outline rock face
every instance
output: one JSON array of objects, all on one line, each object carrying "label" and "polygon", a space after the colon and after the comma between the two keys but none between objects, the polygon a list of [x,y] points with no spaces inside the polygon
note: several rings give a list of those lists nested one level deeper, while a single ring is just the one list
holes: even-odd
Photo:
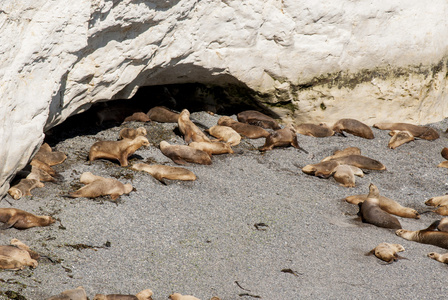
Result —
[{"label": "rock face", "polygon": [[44,131],[62,122],[69,116],[87,110],[93,102],[130,98],[140,86],[195,82],[223,85],[232,84],[245,86],[253,90],[260,101],[283,117],[286,122],[323,121],[331,123],[342,117],[354,117],[370,124],[379,121],[397,120],[418,123],[426,123],[440,120],[448,115],[446,89],[448,30],[447,22],[448,2],[441,0],[432,1],[430,5],[417,0],[382,1],[374,4],[370,1],[332,0],[320,3],[294,0],[201,1],[197,0],[111,1],[97,0],[61,1],[36,0],[32,1],[6,1],[0,7],[1,36],[0,55],[0,139],[4,145],[0,148],[0,195],[4,194],[13,175],[25,165],[41,143]]}]

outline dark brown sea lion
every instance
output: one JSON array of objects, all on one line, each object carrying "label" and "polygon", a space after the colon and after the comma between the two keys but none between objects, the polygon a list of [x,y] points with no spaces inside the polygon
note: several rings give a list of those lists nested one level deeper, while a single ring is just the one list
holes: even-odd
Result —
[{"label": "dark brown sea lion", "polygon": [[19,181],[19,183],[11,187],[8,191],[9,194],[16,200],[17,200],[24,196],[32,196],[31,192],[30,191],[35,188],[38,187],[44,187],[43,183],[36,179],[30,179],[24,178]]},{"label": "dark brown sea lion", "polygon": [[334,158],[331,160],[337,161],[341,164],[346,164],[355,166],[362,169],[379,170],[385,170],[386,168],[382,163],[376,160],[360,155],[348,155],[346,156]]},{"label": "dark brown sea lion", "polygon": [[373,125],[373,127],[383,130],[393,130],[406,131],[410,132],[413,136],[421,139],[432,140],[438,139],[439,135],[436,130],[430,127],[422,126],[415,125],[407,123],[378,123]]},{"label": "dark brown sea lion", "polygon": [[165,141],[161,141],[160,144],[160,149],[163,154],[173,160],[177,164],[182,164],[180,165],[186,164],[186,162],[208,165],[212,164],[211,158],[206,152],[192,148],[188,146],[184,145],[171,145]]},{"label": "dark brown sea lion", "polygon": [[147,134],[147,132],[145,128],[144,127],[140,127],[136,129],[132,128],[122,128],[119,134],[119,139],[125,139],[125,138],[133,140],[134,139],[138,136],[146,136]]},{"label": "dark brown sea lion", "polygon": [[178,123],[180,132],[184,135],[184,139],[187,144],[189,144],[192,142],[210,142],[210,139],[193,123],[190,119],[190,112],[186,109],[184,109],[180,114],[178,119]]},{"label": "dark brown sea lion", "polygon": [[229,143],[215,142],[191,142],[188,146],[193,148],[196,149],[201,150],[209,154],[210,155],[227,154],[228,153],[233,154],[234,152],[231,147]]},{"label": "dark brown sea lion", "polygon": [[101,294],[96,294],[93,300],[152,300],[152,298],[153,292],[149,289],[147,289],[142,291],[136,295],[132,295],[112,294],[107,295]]},{"label": "dark brown sea lion", "polygon": [[269,136],[269,132],[262,128],[258,126],[252,125],[249,124],[236,121],[231,118],[227,116],[222,116],[218,121],[218,125],[231,127],[232,128],[237,132],[242,135],[250,139],[255,139]]},{"label": "dark brown sea lion", "polygon": [[78,288],[70,290],[67,290],[62,292],[58,295],[53,296],[45,300],[86,300],[88,299],[85,291],[83,287],[78,287]]},{"label": "dark brown sea lion", "polygon": [[114,122],[119,123],[123,122],[125,118],[129,116],[138,111],[138,110],[127,105],[121,104],[117,105],[111,104],[111,105],[104,103],[102,107],[97,109],[96,114],[98,120],[96,124],[101,125],[105,122]]},{"label": "dark brown sea lion", "polygon": [[50,166],[61,164],[67,157],[63,152],[57,151],[52,151],[51,147],[46,143],[44,143],[36,154],[33,159],[35,159],[45,163]]},{"label": "dark brown sea lion", "polygon": [[266,138],[265,144],[258,150],[263,151],[271,150],[275,147],[281,147],[292,146],[298,149],[303,150],[298,143],[296,131],[292,125],[289,125],[284,128],[275,131],[268,136]]},{"label": "dark brown sea lion", "polygon": [[148,122],[152,120],[143,112],[136,112],[131,115],[126,117],[124,120],[124,122],[128,122],[132,121],[139,122]]},{"label": "dark brown sea lion", "polygon": [[163,179],[178,180],[189,181],[193,181],[197,179],[194,173],[184,168],[162,165],[150,165],[143,163],[133,164],[132,169],[140,171],[144,171],[150,174],[156,179],[163,183],[164,183]]},{"label": "dark brown sea lion", "polygon": [[172,112],[172,111],[165,107],[159,106],[157,106],[152,108],[148,111],[147,116],[153,121],[163,123],[178,123],[179,113]]},{"label": "dark brown sea lion", "polygon": [[448,232],[436,231],[433,224],[426,229],[414,231],[400,229],[396,231],[396,235],[401,237],[407,240],[414,241],[425,244],[429,244],[443,248],[448,249]]},{"label": "dark brown sea lion", "polygon": [[309,175],[313,175],[322,178],[327,178],[331,176],[335,171],[336,167],[340,165],[340,163],[336,161],[332,160],[333,161],[319,162],[321,163],[306,165],[306,166],[302,168],[302,173],[303,172]]},{"label": "dark brown sea lion", "polygon": [[375,137],[371,128],[365,124],[355,119],[344,118],[346,119],[341,119],[334,124],[332,129],[334,132],[342,134],[343,130],[344,131],[353,135],[368,139],[372,139]]},{"label": "dark brown sea lion", "polygon": [[93,144],[90,149],[89,154],[89,161],[91,162],[96,159],[100,158],[104,158],[109,159],[118,160],[121,166],[128,166],[128,157],[141,147],[144,146],[148,146],[149,142],[146,137],[139,136],[132,140],[130,139],[125,139],[118,141],[100,141]]},{"label": "dark brown sea lion", "polygon": [[389,263],[391,263],[395,261],[399,258],[398,252],[400,252],[405,251],[404,247],[400,244],[380,243],[380,244],[370,251],[368,254],[373,254],[378,258]]},{"label": "dark brown sea lion", "polygon": [[392,137],[389,141],[388,146],[389,148],[394,149],[404,144],[414,140],[414,136],[408,131],[402,131],[394,130],[389,133]]},{"label": "dark brown sea lion", "polygon": [[277,122],[272,118],[260,112],[253,110],[247,110],[239,113],[238,112],[237,119],[239,122],[246,123],[257,126],[262,127],[266,129],[271,129],[276,130],[281,128]]},{"label": "dark brown sea lion", "polygon": [[334,132],[327,124],[323,123],[317,124],[308,123],[305,123],[295,126],[297,133],[308,136],[319,137],[326,137],[333,136]]},{"label": "dark brown sea lion", "polygon": [[441,156],[447,160],[448,160],[448,148],[446,147],[444,147],[441,152]]},{"label": "dark brown sea lion", "polygon": [[13,208],[0,208],[0,222],[4,223],[0,228],[1,229],[5,229],[13,227],[17,229],[26,229],[34,227],[39,227],[48,226],[56,221],[50,216],[38,216],[28,212],[19,209]]},{"label": "dark brown sea lion", "polygon": [[231,146],[235,146],[239,144],[241,140],[241,135],[232,128],[227,126],[224,126],[216,125],[206,130],[205,131],[216,138],[220,141],[223,141],[230,144]]}]

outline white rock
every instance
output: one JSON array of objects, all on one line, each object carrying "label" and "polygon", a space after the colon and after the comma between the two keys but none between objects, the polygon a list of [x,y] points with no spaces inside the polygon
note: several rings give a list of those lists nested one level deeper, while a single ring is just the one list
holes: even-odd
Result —
[{"label": "white rock", "polygon": [[131,97],[140,86],[192,82],[223,84],[230,82],[239,82],[258,92],[269,107],[280,101],[289,104],[281,108],[271,107],[288,122],[325,121],[331,123],[342,117],[353,117],[370,124],[379,121],[397,120],[415,123],[435,122],[447,116],[446,88],[448,29],[446,22],[448,3],[442,0],[434,0],[429,4],[419,0],[371,1],[332,0],[317,2],[290,0],[240,1],[156,0],[147,2],[88,0],[71,1],[53,0],[4,1],[0,5],[0,24],[2,40],[0,44],[0,104],[0,139],[3,144],[0,150],[0,195],[4,194],[13,175],[24,166],[43,140],[43,131],[63,122],[69,116],[89,108],[93,102]]}]

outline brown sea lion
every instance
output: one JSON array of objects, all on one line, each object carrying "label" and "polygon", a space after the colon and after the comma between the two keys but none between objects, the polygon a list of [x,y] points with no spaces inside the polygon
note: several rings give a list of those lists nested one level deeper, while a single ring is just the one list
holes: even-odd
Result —
[{"label": "brown sea lion", "polygon": [[109,159],[118,160],[121,166],[128,166],[128,157],[141,147],[144,146],[148,146],[149,142],[147,138],[143,136],[139,136],[132,140],[130,139],[125,139],[118,141],[100,141],[93,144],[90,149],[89,154],[89,161],[91,162],[96,159],[100,158],[104,158]]},{"label": "brown sea lion", "polygon": [[398,258],[402,258],[398,255],[398,252],[402,252],[406,250],[404,248],[401,244],[380,243],[380,244],[370,251],[368,254],[373,254],[378,258],[389,263],[396,262]]},{"label": "brown sea lion", "polygon": [[382,163],[378,161],[365,156],[359,155],[346,155],[348,156],[337,157],[332,159],[332,160],[337,161],[341,164],[346,164],[350,165],[355,166],[362,169],[379,170],[385,170],[386,168]]},{"label": "brown sea lion", "polygon": [[178,293],[174,293],[170,295],[169,296],[168,298],[172,300],[201,300],[197,298],[196,297],[188,295],[183,295]]},{"label": "brown sea lion", "polygon": [[431,252],[427,254],[427,256],[433,259],[442,263],[448,264],[448,253],[442,254],[440,254],[435,252]]},{"label": "brown sea lion", "polygon": [[146,136],[147,134],[147,132],[145,128],[144,127],[140,127],[136,129],[132,128],[122,128],[119,134],[119,139],[129,139],[133,140],[134,139],[138,136]]},{"label": "brown sea lion", "polygon": [[133,121],[138,122],[149,122],[152,120],[143,112],[136,112],[131,115],[126,117],[124,120],[124,122],[129,122]]},{"label": "brown sea lion", "polygon": [[448,232],[448,218],[443,218],[440,220],[438,220],[433,223],[433,226],[436,226],[437,230],[441,231]]},{"label": "brown sea lion", "polygon": [[239,144],[241,140],[241,135],[232,128],[227,126],[224,126],[216,125],[206,130],[205,131],[219,140],[228,143],[232,146],[235,146]]},{"label": "brown sea lion", "polygon": [[165,141],[160,141],[160,149],[163,154],[173,160],[176,164],[180,164],[182,165],[188,162],[206,165],[212,164],[211,158],[206,152],[199,150],[193,148],[185,145],[171,145]]},{"label": "brown sea lion", "polygon": [[38,262],[36,260],[32,259],[28,251],[19,248],[15,246],[7,245],[2,245],[0,248],[0,269],[6,269],[17,270],[22,269],[26,266],[31,266],[29,267],[35,268],[38,266]]},{"label": "brown sea lion", "polygon": [[433,224],[426,229],[414,231],[400,229],[395,232],[397,236],[399,236],[407,240],[414,241],[425,244],[429,244],[443,248],[448,249],[448,232],[436,231],[435,232]]},{"label": "brown sea lion", "polygon": [[333,155],[327,157],[321,160],[323,162],[328,161],[333,159],[350,155],[361,155],[361,151],[359,148],[355,147],[349,147],[342,150],[337,150],[333,152]]},{"label": "brown sea lion", "polygon": [[272,118],[260,112],[253,110],[247,110],[239,113],[238,112],[237,119],[239,122],[246,123],[257,126],[262,127],[266,129],[271,129],[276,130],[281,128],[277,122]]},{"label": "brown sea lion", "polygon": [[67,157],[63,152],[57,151],[52,151],[51,147],[46,143],[44,143],[36,154],[33,159],[35,159],[45,163],[50,166],[61,164]]},{"label": "brown sea lion", "polygon": [[40,256],[36,251],[30,249],[29,246],[28,246],[19,240],[14,238],[10,241],[10,245],[12,245],[20,249],[27,251],[32,259],[37,260],[41,257]]},{"label": "brown sea lion", "polygon": [[56,221],[50,216],[38,216],[22,210],[14,208],[0,208],[0,222],[4,223],[0,228],[1,229],[5,229],[13,227],[17,229],[25,229],[33,227],[39,227],[48,226]]},{"label": "brown sea lion", "polygon": [[64,196],[74,198],[82,197],[89,198],[94,198],[109,195],[113,201],[123,194],[129,194],[133,189],[132,184],[124,184],[117,180],[113,178],[106,178],[92,174],[91,172],[84,172],[80,178],[80,182],[86,185],[76,191]]},{"label": "brown sea lion", "polygon": [[16,200],[17,200],[24,196],[32,196],[31,192],[30,191],[35,188],[38,187],[44,187],[43,183],[35,179],[30,179],[24,178],[19,181],[19,183],[11,187],[8,191],[9,194]]},{"label": "brown sea lion", "polygon": [[444,147],[441,152],[441,156],[447,160],[448,160],[448,148],[446,147]]},{"label": "brown sea lion", "polygon": [[425,202],[426,205],[431,206],[448,206],[448,195],[444,195],[442,196],[433,197],[429,199]]},{"label": "brown sea lion", "polygon": [[31,171],[27,176],[26,178],[29,179],[35,179],[42,182],[56,182],[56,179],[48,173],[45,171],[37,167],[33,166],[31,166]]},{"label": "brown sea lion", "polygon": [[83,287],[79,286],[81,287],[75,288],[77,289],[67,290],[62,292],[58,295],[53,296],[45,300],[86,300],[88,299],[85,291]]},{"label": "brown sea lion", "polygon": [[434,140],[439,138],[439,135],[436,130],[430,127],[420,126],[407,123],[378,123],[373,125],[373,127],[383,130],[393,130],[406,131],[411,132],[412,136],[428,140]]},{"label": "brown sea lion", "polygon": [[341,119],[334,124],[332,129],[334,132],[342,134],[343,130],[344,131],[353,135],[368,139],[372,139],[375,137],[371,128],[365,124],[355,119],[343,118],[345,119]]},{"label": "brown sea lion", "polygon": [[201,150],[205,152],[210,155],[227,154],[227,153],[231,154],[235,153],[234,152],[228,143],[216,142],[191,142],[188,146],[193,148],[196,149]]},{"label": "brown sea lion", "polygon": [[302,168],[302,173],[303,172],[309,175],[313,175],[322,178],[327,178],[331,176],[335,171],[336,167],[340,165],[340,163],[336,161],[332,160],[334,161],[319,162],[321,163],[306,165],[306,166]]},{"label": "brown sea lion", "polygon": [[435,210],[434,211],[434,212],[440,215],[444,216],[448,216],[448,206],[440,206]]},{"label": "brown sea lion", "polygon": [[299,146],[296,131],[292,125],[289,125],[284,128],[275,131],[268,136],[266,138],[265,144],[258,150],[263,151],[271,150],[275,147],[286,147],[291,145],[296,148],[305,151]]},{"label": "brown sea lion", "polygon": [[355,187],[355,175],[361,177],[365,176],[364,175],[362,171],[362,170],[356,167],[348,165],[340,165],[335,168],[335,171],[333,175],[333,178],[343,186],[346,187]]},{"label": "brown sea lion", "polygon": [[179,113],[172,112],[172,111],[165,107],[159,106],[157,106],[152,108],[148,111],[147,116],[153,121],[163,123],[178,123]]},{"label": "brown sea lion", "polygon": [[144,171],[149,173],[156,179],[163,183],[164,183],[163,179],[177,180],[188,181],[192,181],[196,180],[195,174],[189,170],[181,167],[177,167],[161,165],[150,165],[143,163],[138,163],[133,165],[132,164],[132,169],[140,171]]},{"label": "brown sea lion", "polygon": [[142,291],[136,295],[132,295],[112,294],[107,295],[101,294],[96,294],[93,300],[152,300],[152,298],[153,292],[149,289],[147,289]]},{"label": "brown sea lion", "polygon": [[184,109],[180,114],[178,120],[178,124],[180,132],[184,135],[184,139],[187,144],[189,144],[192,142],[210,142],[210,139],[193,123],[190,119],[190,112],[186,109]]},{"label": "brown sea lion", "polygon": [[402,131],[394,130],[389,133],[392,137],[389,141],[388,146],[389,148],[394,149],[404,144],[414,140],[414,136],[408,131]]},{"label": "brown sea lion", "polygon": [[242,135],[250,139],[255,139],[263,137],[266,137],[270,135],[270,133],[264,129],[258,126],[252,125],[249,124],[236,121],[231,118],[227,116],[222,116],[218,121],[218,125],[231,127],[232,128],[237,132]]},{"label": "brown sea lion", "polygon": [[138,111],[139,110],[128,105],[120,104],[113,104],[102,103],[103,107],[97,108],[96,114],[97,120],[97,125],[101,125],[105,122],[114,122],[119,123],[123,122],[125,118],[129,116]]},{"label": "brown sea lion", "polygon": [[36,159],[32,159],[30,163],[31,166],[36,167],[48,173],[49,175],[54,176],[56,175],[56,173],[53,168],[52,168],[47,164]]},{"label": "brown sea lion", "polygon": [[327,124],[323,123],[318,124],[306,123],[302,123],[304,124],[296,125],[295,128],[297,133],[308,136],[319,137],[326,137],[333,136],[334,132]]}]

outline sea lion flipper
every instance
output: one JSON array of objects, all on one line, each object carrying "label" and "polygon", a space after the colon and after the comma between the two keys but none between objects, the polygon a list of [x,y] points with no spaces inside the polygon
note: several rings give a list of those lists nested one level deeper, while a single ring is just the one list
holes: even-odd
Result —
[{"label": "sea lion flipper", "polygon": [[158,173],[154,174],[152,174],[153,177],[164,185],[167,185],[164,180],[163,176]]},{"label": "sea lion flipper", "polygon": [[8,229],[14,226],[14,223],[12,224],[8,222],[5,223],[4,223],[0,226],[0,230],[3,230]]},{"label": "sea lion flipper", "polygon": [[183,165],[187,164],[187,162],[181,158],[179,157],[172,157],[173,162],[175,162],[177,164]]},{"label": "sea lion flipper", "polygon": [[440,223],[440,220],[438,220],[434,221],[427,229],[424,230],[431,231],[436,231],[436,230]]},{"label": "sea lion flipper", "polygon": [[110,194],[111,199],[114,200],[118,199],[120,196],[121,195],[117,193],[114,193]]}]

